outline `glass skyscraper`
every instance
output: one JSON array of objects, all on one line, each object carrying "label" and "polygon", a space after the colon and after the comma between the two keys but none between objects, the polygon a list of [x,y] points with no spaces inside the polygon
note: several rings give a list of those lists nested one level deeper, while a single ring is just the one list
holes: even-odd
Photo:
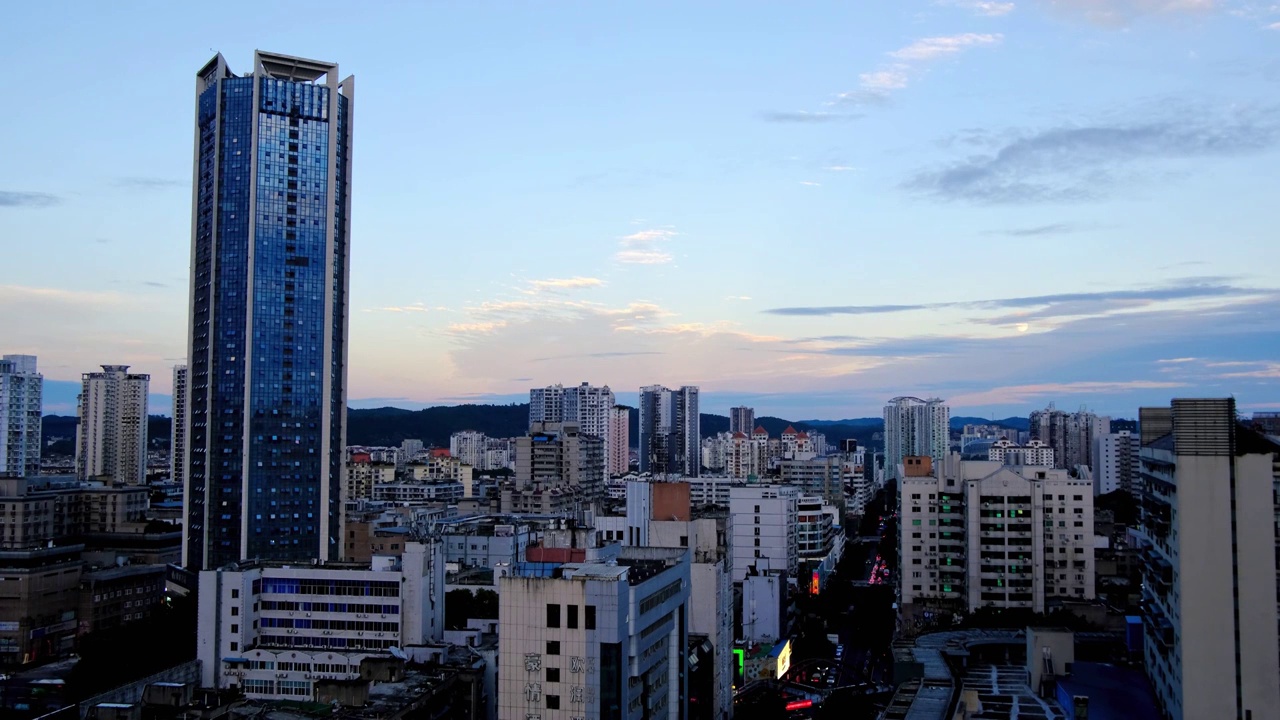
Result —
[{"label": "glass skyscraper", "polygon": [[236,76],[219,54],[197,73],[190,308],[185,563],[192,570],[214,568],[245,559],[338,559],[341,546],[341,467],[345,444],[351,159],[354,77],[339,80],[337,64],[256,51],[252,72]]}]

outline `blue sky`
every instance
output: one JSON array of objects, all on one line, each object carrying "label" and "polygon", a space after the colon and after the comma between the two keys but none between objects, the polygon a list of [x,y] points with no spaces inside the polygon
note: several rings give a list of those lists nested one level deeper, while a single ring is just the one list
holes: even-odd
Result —
[{"label": "blue sky", "polygon": [[194,74],[217,51],[244,73],[256,48],[333,61],[356,77],[350,374],[353,406],[519,400],[532,385],[589,380],[632,394],[641,384],[699,384],[708,412],[749,401],[759,414],[828,419],[872,415],[895,394],[939,395],[965,414],[1016,415],[1051,401],[1122,415],[1175,396],[1235,394],[1244,409],[1280,409],[1280,250],[1273,213],[1280,131],[1280,5],[1224,0],[942,0],[934,2],[307,3],[221,3],[216,11],[170,3],[30,3],[8,9],[0,36],[3,160],[0,164],[0,351],[37,354],[51,390],[48,411],[67,411],[69,381],[105,362],[152,373],[157,406],[167,402],[171,366],[185,355]]}]

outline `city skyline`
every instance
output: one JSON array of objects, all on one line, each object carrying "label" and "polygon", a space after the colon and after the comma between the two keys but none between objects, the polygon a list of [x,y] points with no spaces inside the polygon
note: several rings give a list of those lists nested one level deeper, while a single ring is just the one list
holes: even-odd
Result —
[{"label": "city skyline", "polygon": [[[195,19],[193,9],[159,7],[138,18],[84,3],[71,21],[44,7],[15,7],[0,53],[12,66],[38,52],[52,60],[37,73],[10,73],[0,87],[27,111],[0,118],[0,131],[18,138],[0,171],[0,234],[15,241],[0,277],[5,351],[39,356],[47,412],[72,414],[79,375],[105,363],[126,364],[156,379],[151,408],[167,411],[170,368],[184,361],[190,227],[191,71],[220,51],[235,69],[256,49],[336,61],[363,78],[352,233],[350,405],[363,407],[521,401],[531,387],[585,381],[612,386],[627,405],[644,384],[699,385],[708,413],[742,404],[795,420],[871,417],[894,395],[942,396],[956,415],[1020,416],[1050,401],[1126,418],[1172,397],[1237,395],[1243,412],[1280,408],[1280,286],[1262,270],[1280,259],[1268,236],[1268,186],[1280,133],[1271,98],[1280,72],[1280,13],[1249,2],[975,2],[953,1],[852,8],[833,3],[786,9],[739,5],[542,8],[369,8],[359,33],[269,5],[254,27],[238,22],[235,2],[224,17]],[[102,56],[130,80],[129,94],[82,69]],[[94,108],[94,117],[53,111],[67,105]],[[428,48],[404,62],[403,46]]]}]

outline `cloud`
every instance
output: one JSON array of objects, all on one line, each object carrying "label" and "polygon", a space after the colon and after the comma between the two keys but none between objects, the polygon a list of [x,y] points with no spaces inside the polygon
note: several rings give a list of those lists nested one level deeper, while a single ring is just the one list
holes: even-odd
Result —
[{"label": "cloud", "polygon": [[799,184],[806,186],[811,186],[820,187],[821,183],[813,181],[799,181]]},{"label": "cloud", "polygon": [[823,167],[824,170],[832,172],[843,172],[855,170],[854,166],[834,165]]},{"label": "cloud", "polygon": [[603,280],[597,278],[576,276],[571,278],[539,280],[534,280],[529,282],[531,292],[579,290],[603,286],[605,284]]},{"label": "cloud", "polygon": [[[1001,34],[962,33],[954,35],[923,38],[887,54],[890,61],[876,69],[859,75],[861,93],[882,96],[893,90],[905,88],[914,76],[923,71],[928,64],[942,58],[956,55],[969,48],[997,44],[1004,38]],[[836,97],[843,99],[845,95],[856,96],[846,93]]]},{"label": "cloud", "polygon": [[1009,14],[1015,10],[1015,3],[990,0],[938,0],[937,5],[951,6],[969,10],[978,15],[992,17],[997,17]]},{"label": "cloud", "polygon": [[1270,24],[1266,26],[1266,29],[1277,31],[1280,31],[1280,22],[1276,22]]},{"label": "cloud", "polygon": [[983,234],[994,235],[1004,235],[1014,237],[1028,237],[1064,234],[1078,232],[1086,228],[1078,224],[1059,222],[1044,225],[988,231]]},{"label": "cloud", "polygon": [[824,104],[829,106],[836,105],[863,106],[888,104],[889,94],[882,89],[870,88],[862,88],[855,90],[837,93],[834,100]]},{"label": "cloud", "polygon": [[1070,17],[1078,18],[1090,23],[1104,26],[1117,27],[1126,25],[1139,17],[1150,16],[1206,13],[1222,7],[1223,3],[1216,0],[1048,0],[1047,4],[1051,9]]},{"label": "cloud", "polygon": [[1121,307],[1137,307],[1168,301],[1253,295],[1268,292],[1215,282],[1200,282],[1201,278],[1185,278],[1175,284],[1145,289],[1053,294],[970,301],[962,301],[907,305],[834,306],[807,306],[772,308],[761,311],[769,314],[789,316],[821,316],[882,314],[951,308],[966,308],[983,310],[1043,308],[1040,312],[1021,314],[1021,318],[1041,318],[1050,316],[1081,315],[1103,312]]},{"label": "cloud", "polygon": [[761,113],[761,118],[769,122],[784,123],[816,123],[843,122],[857,119],[864,116],[858,114],[844,113],[796,111],[770,111]]},{"label": "cloud", "polygon": [[1280,137],[1280,127],[1268,112],[1241,111],[1219,118],[1204,112],[1183,114],[1171,119],[1129,124],[1070,126],[1023,133],[991,154],[971,156],[945,167],[919,173],[904,185],[909,189],[935,198],[993,204],[1085,200],[1100,197],[1115,184],[1117,171],[1151,161],[1190,158],[1223,157],[1254,153],[1270,148]]},{"label": "cloud", "polygon": [[726,297],[727,300],[742,301],[749,301],[753,299],[749,296],[731,296]]},{"label": "cloud", "polygon": [[1221,377],[1226,378],[1247,378],[1270,379],[1280,379],[1280,363],[1266,363],[1265,367],[1257,370],[1235,372],[1222,374]]},{"label": "cloud", "polygon": [[125,177],[123,178],[118,178],[114,183],[117,187],[140,190],[158,190],[183,187],[187,187],[187,182],[170,178],[150,177]]},{"label": "cloud", "polygon": [[149,287],[162,288],[166,288],[169,286],[164,283],[156,281],[144,281],[142,284]]},{"label": "cloud", "polygon": [[[386,306],[366,309],[365,312],[413,313],[426,313],[432,311],[424,302],[416,302],[411,304],[399,306]],[[444,308],[435,308],[439,310]]]},{"label": "cloud", "polygon": [[1025,404],[1062,395],[1115,395],[1139,390],[1166,389],[1185,387],[1186,383],[1140,380],[1128,381],[1086,381],[1063,383],[1050,383],[997,387],[975,393],[961,394],[947,398],[950,405],[957,406],[967,406]]},{"label": "cloud", "polygon": [[1189,357],[1181,357],[1177,358],[1159,359],[1154,362],[1161,364],[1181,364],[1185,363],[1198,362],[1199,358]]},{"label": "cloud", "polygon": [[0,190],[0,207],[48,207],[61,203],[61,198],[52,194],[40,192],[8,191]]},{"label": "cloud", "polygon": [[662,228],[641,231],[621,237],[619,242],[620,248],[614,257],[615,261],[624,264],[632,264],[649,265],[670,263],[674,258],[671,254],[658,248],[658,244],[665,243],[678,235],[674,230]]}]

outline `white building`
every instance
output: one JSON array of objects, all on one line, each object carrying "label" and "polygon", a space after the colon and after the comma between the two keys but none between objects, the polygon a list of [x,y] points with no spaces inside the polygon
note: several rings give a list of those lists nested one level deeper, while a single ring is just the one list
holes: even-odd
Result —
[{"label": "white building", "polygon": [[610,412],[610,426],[608,436],[610,440],[607,449],[607,471],[612,476],[624,475],[628,473],[630,468],[630,448],[629,444],[630,432],[630,409],[625,406],[614,406]]},{"label": "white building", "polygon": [[731,487],[729,493],[730,514],[736,519],[733,526],[733,581],[739,584],[752,568],[761,575],[771,571],[785,572],[791,579],[797,576],[799,564],[798,507],[800,493],[797,487],[780,485],[746,484]]},{"label": "white building", "polygon": [[465,430],[451,434],[450,440],[450,455],[458,459],[462,462],[475,468],[485,468],[485,455],[487,447],[486,436],[480,432],[472,430]]},{"label": "white building", "polygon": [[456,503],[465,497],[465,489],[462,482],[447,480],[430,480],[428,481],[411,481],[380,483],[372,486],[372,499],[376,502],[391,502],[399,504],[414,504],[432,502]]},{"label": "white building", "polygon": [[1093,458],[1094,464],[1095,494],[1105,494],[1121,489],[1137,496],[1140,491],[1140,437],[1128,431],[1121,431],[1098,436],[1095,440]]},{"label": "white building", "polygon": [[1039,440],[1032,440],[1025,446],[1017,444],[1005,438],[993,442],[988,451],[988,460],[1010,465],[1055,467],[1054,452],[1047,444]]},{"label": "white building", "polygon": [[689,553],[685,549],[622,548],[615,560],[561,564],[549,573],[534,565],[520,563],[499,579],[500,628],[498,720],[570,720],[574,718],[667,718],[687,716],[687,698],[681,693],[686,672],[690,581]]},{"label": "white building", "polygon": [[750,575],[743,579],[742,586],[743,608],[742,616],[744,640],[751,643],[774,643],[783,638],[787,629],[785,620],[788,592],[787,583],[781,573],[771,572],[763,575]]},{"label": "white building", "polygon": [[696,478],[684,478],[690,487],[691,503],[695,506],[710,505],[729,506],[731,488],[744,484],[743,480],[723,475],[702,475]]},{"label": "white building", "polygon": [[42,438],[42,398],[43,376],[37,373],[37,356],[11,354],[0,357],[0,472],[33,477],[39,475]]},{"label": "white building", "polygon": [[129,484],[142,484],[145,479],[147,448],[149,375],[128,373],[127,365],[102,365],[103,372],[85,373],[82,377],[82,391],[79,398],[76,465],[78,477],[86,480],[109,475],[114,481]]},{"label": "white building", "polygon": [[173,379],[170,451],[170,480],[185,488],[185,471],[189,459],[187,455],[187,436],[189,428],[189,416],[187,410],[187,399],[189,371],[187,365],[174,365],[173,370]]},{"label": "white building", "polygon": [[400,451],[397,460],[397,464],[401,466],[409,462],[419,459],[424,453],[424,445],[422,441],[418,439],[405,439],[401,442]]},{"label": "white building", "polygon": [[928,456],[934,458],[934,463],[940,465],[949,452],[949,430],[950,410],[943,400],[935,398],[927,400],[911,397],[896,397],[884,409],[886,482],[896,479],[897,468],[905,457]]},{"label": "white building", "polygon": [[1280,445],[1237,423],[1234,399],[1174,400],[1169,408],[1140,408],[1142,517],[1137,536],[1145,550],[1142,592],[1146,668],[1163,711],[1171,719],[1275,717],[1280,704],[1280,675],[1276,560],[1278,508],[1275,491],[1280,482]]},{"label": "white building", "polygon": [[[596,387],[584,382],[578,386],[566,388],[559,384],[530,390],[530,430],[534,429],[538,423],[575,424],[583,434],[600,438],[603,444],[606,458],[611,458],[613,444],[612,429],[615,403],[614,395],[608,386]],[[626,445],[627,441],[623,439],[621,444]]]},{"label": "white building", "polygon": [[444,633],[444,563],[440,543],[410,542],[400,557],[377,556],[371,570],[306,565],[242,564],[238,569],[208,570],[200,573],[197,657],[201,661],[202,687],[241,689],[248,698],[273,700],[326,701],[326,685],[359,681],[363,664],[393,660],[390,648],[406,648],[440,641]]},{"label": "white building", "polygon": [[899,590],[901,606],[942,607],[972,611],[982,607],[1025,608],[1044,613],[1046,599],[1055,597],[1090,601],[1094,596],[1093,494],[1090,480],[1071,477],[1067,471],[1039,466],[1012,466],[993,461],[961,461],[959,454],[951,454],[942,469],[932,465],[931,458],[908,458],[904,465],[899,498],[901,571]]}]

